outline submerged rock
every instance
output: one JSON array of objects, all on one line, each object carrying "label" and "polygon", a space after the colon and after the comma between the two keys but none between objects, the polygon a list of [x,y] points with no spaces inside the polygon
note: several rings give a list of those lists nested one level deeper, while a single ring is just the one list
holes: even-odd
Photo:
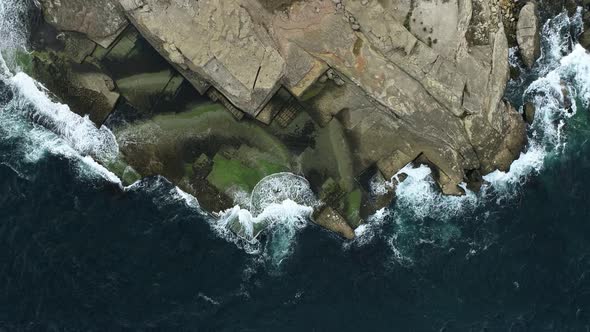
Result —
[{"label": "submerged rock", "polygon": [[531,102],[526,102],[524,106],[524,116],[526,121],[529,125],[533,123],[534,121],[536,110],[534,104]]},{"label": "submerged rock", "polygon": [[314,217],[314,222],[319,225],[327,229],[331,230],[341,236],[347,239],[354,239],[355,235],[353,229],[349,226],[344,218],[336,211],[330,207],[326,207],[319,211]]}]

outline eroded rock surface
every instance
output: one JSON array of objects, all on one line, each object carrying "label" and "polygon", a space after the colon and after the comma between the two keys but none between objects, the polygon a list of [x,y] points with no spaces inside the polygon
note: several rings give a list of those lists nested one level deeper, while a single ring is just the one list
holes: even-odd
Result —
[{"label": "eroded rock surface", "polygon": [[[246,191],[253,189],[252,180],[280,170],[304,175],[325,205],[320,223],[346,237],[354,237],[352,230],[360,222],[359,211],[370,194],[360,179],[376,173],[386,181],[413,160],[431,165],[441,188],[447,194],[463,194],[460,183],[481,183],[481,175],[498,169],[507,170],[524,145],[525,127],[522,117],[503,97],[509,76],[508,41],[503,22],[514,22],[513,17],[504,16],[506,1],[486,0],[300,0],[296,1],[238,0],[183,1],[179,0],[102,0],[92,4],[72,0],[69,9],[53,0],[43,0],[46,19],[60,29],[83,32],[99,43],[97,36],[113,36],[124,24],[114,24],[125,15],[143,37],[200,93],[223,105],[234,118],[203,108],[191,116],[193,137],[217,141],[206,151],[192,151],[189,158],[157,155],[182,150],[184,155],[196,138],[184,139],[181,149],[177,143],[181,134],[171,130],[169,148],[159,150],[162,142],[127,148],[141,174],[163,173],[181,183],[203,181],[217,195],[231,196],[229,184],[236,184]],[[135,99],[126,87],[149,81],[173,82],[168,73],[164,81],[151,73],[116,80],[123,94],[130,102]],[[124,35],[106,51],[97,49],[91,57],[100,60],[100,52],[126,56],[131,52]],[[526,34],[532,19],[527,8],[520,23],[523,50],[534,44],[534,34]],[[67,26],[63,21],[74,11],[93,18],[98,27],[77,18]],[[202,174],[194,159],[205,154],[208,176]],[[182,124],[171,118],[155,120],[159,127],[172,122],[179,129]],[[112,9],[109,13],[95,9],[96,3]],[[136,151],[155,150],[153,158]],[[134,105],[150,104],[139,100]],[[134,128],[122,131],[132,133]]]}]

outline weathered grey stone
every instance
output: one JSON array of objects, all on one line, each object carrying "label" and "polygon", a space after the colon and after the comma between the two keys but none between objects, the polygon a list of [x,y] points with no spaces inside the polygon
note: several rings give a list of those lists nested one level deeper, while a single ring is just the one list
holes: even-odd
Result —
[{"label": "weathered grey stone", "polygon": [[377,162],[377,166],[382,175],[387,179],[390,179],[409,163],[415,159],[417,155],[413,156],[409,156],[404,153],[400,151],[395,151],[392,155],[382,159]]},{"label": "weathered grey stone", "polygon": [[89,115],[90,119],[98,126],[102,124],[113,109],[119,98],[119,94],[115,90],[115,85],[110,77],[100,71],[100,69],[87,63],[72,65],[72,59],[63,53],[47,52],[34,52],[32,62],[32,73],[34,77],[40,81],[54,93],[70,106],[73,111],[81,115]]},{"label": "weathered grey stone", "polygon": [[338,234],[343,237],[347,239],[354,239],[355,234],[352,228],[347,224],[345,219],[336,211],[330,207],[324,207],[320,212],[315,215],[313,219],[315,223]]},{"label": "weathered grey stone", "polygon": [[536,111],[534,106],[533,103],[529,102],[526,102],[524,106],[524,115],[525,119],[528,124],[532,124],[534,120]]},{"label": "weathered grey stone", "polygon": [[96,44],[82,35],[77,33],[66,33],[64,37],[64,45],[65,43],[64,52],[65,54],[74,61],[78,63],[82,63],[86,57],[90,55],[94,50],[96,48]]},{"label": "weathered grey stone", "polygon": [[115,91],[115,85],[112,79],[104,73],[96,71],[98,72],[76,72],[72,74],[72,84],[82,89],[96,92],[101,100],[94,100],[93,102],[96,106],[103,105],[102,107],[96,109],[96,111],[91,114],[91,118],[97,125],[101,125],[114,108],[120,97],[119,93]]},{"label": "weathered grey stone", "polygon": [[210,172],[212,168],[212,161],[207,155],[203,154],[202,154],[193,162],[192,167],[192,169],[194,173],[194,176],[198,179],[205,179],[208,175]]},{"label": "weathered grey stone", "polygon": [[[215,87],[220,99],[231,109],[241,110],[268,123],[276,112],[265,106],[282,84],[297,97],[308,98],[305,94],[330,66],[327,77],[343,88],[338,94],[333,88],[315,94],[306,104],[312,104],[320,124],[325,125],[342,110],[342,122],[354,139],[353,147],[356,153],[355,173],[399,150],[413,155],[422,152],[457,185],[465,179],[465,170],[481,168],[491,171],[494,167],[494,157],[507,133],[505,105],[501,101],[508,77],[508,47],[505,34],[497,15],[500,11],[498,2],[484,0],[472,5],[467,2],[455,0],[440,2],[415,0],[410,7],[406,1],[342,1],[337,3],[318,0],[287,2],[277,7],[255,0],[208,1],[191,3],[155,0],[120,0],[122,6],[141,33],[197,87],[204,81]],[[479,35],[478,40],[466,39],[466,34]],[[338,99],[343,106],[326,106]],[[354,101],[361,107],[344,106]],[[444,20],[439,19],[441,10],[445,11]]]},{"label": "weathered grey stone", "polygon": [[45,20],[60,30],[65,31],[74,31],[82,33],[98,44],[106,48],[111,44],[124,29],[128,23],[116,0],[41,0]]},{"label": "weathered grey stone", "polygon": [[521,9],[517,26],[517,39],[524,63],[530,68],[533,65],[540,53],[540,43],[539,20],[537,10],[537,6],[535,2],[529,2]]},{"label": "weathered grey stone", "polygon": [[121,94],[134,106],[140,109],[147,110],[151,110],[154,104],[154,99],[159,98],[173,77],[173,73],[169,70],[158,71],[160,72],[148,73],[143,73],[118,79],[116,82]]}]

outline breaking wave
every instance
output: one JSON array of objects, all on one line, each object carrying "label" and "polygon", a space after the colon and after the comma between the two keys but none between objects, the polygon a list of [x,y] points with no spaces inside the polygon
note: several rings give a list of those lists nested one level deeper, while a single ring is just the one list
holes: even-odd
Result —
[{"label": "breaking wave", "polygon": [[[214,224],[214,228],[218,234],[224,237],[252,254],[262,254],[264,260],[268,262],[276,269],[293,252],[296,236],[310,221],[314,208],[318,203],[306,179],[291,173],[278,173],[266,177],[259,182],[253,190],[249,200],[242,202],[247,209],[237,205],[233,208],[219,213],[219,221]],[[264,229],[266,239],[264,243],[259,240],[259,236]]]}]

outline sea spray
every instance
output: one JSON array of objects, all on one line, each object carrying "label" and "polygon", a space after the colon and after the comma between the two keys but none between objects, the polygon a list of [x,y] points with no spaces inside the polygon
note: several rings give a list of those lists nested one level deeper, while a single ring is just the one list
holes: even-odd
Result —
[{"label": "sea spray", "polygon": [[[259,182],[252,192],[249,202],[245,202],[246,209],[239,205],[219,213],[219,220],[213,225],[219,234],[252,254],[261,254],[270,265],[276,268],[292,253],[297,233],[306,226],[309,222],[315,206],[319,203],[311,190],[308,182],[303,178],[291,173],[278,173],[266,177]],[[259,237],[263,230],[267,241],[261,243]]]}]

